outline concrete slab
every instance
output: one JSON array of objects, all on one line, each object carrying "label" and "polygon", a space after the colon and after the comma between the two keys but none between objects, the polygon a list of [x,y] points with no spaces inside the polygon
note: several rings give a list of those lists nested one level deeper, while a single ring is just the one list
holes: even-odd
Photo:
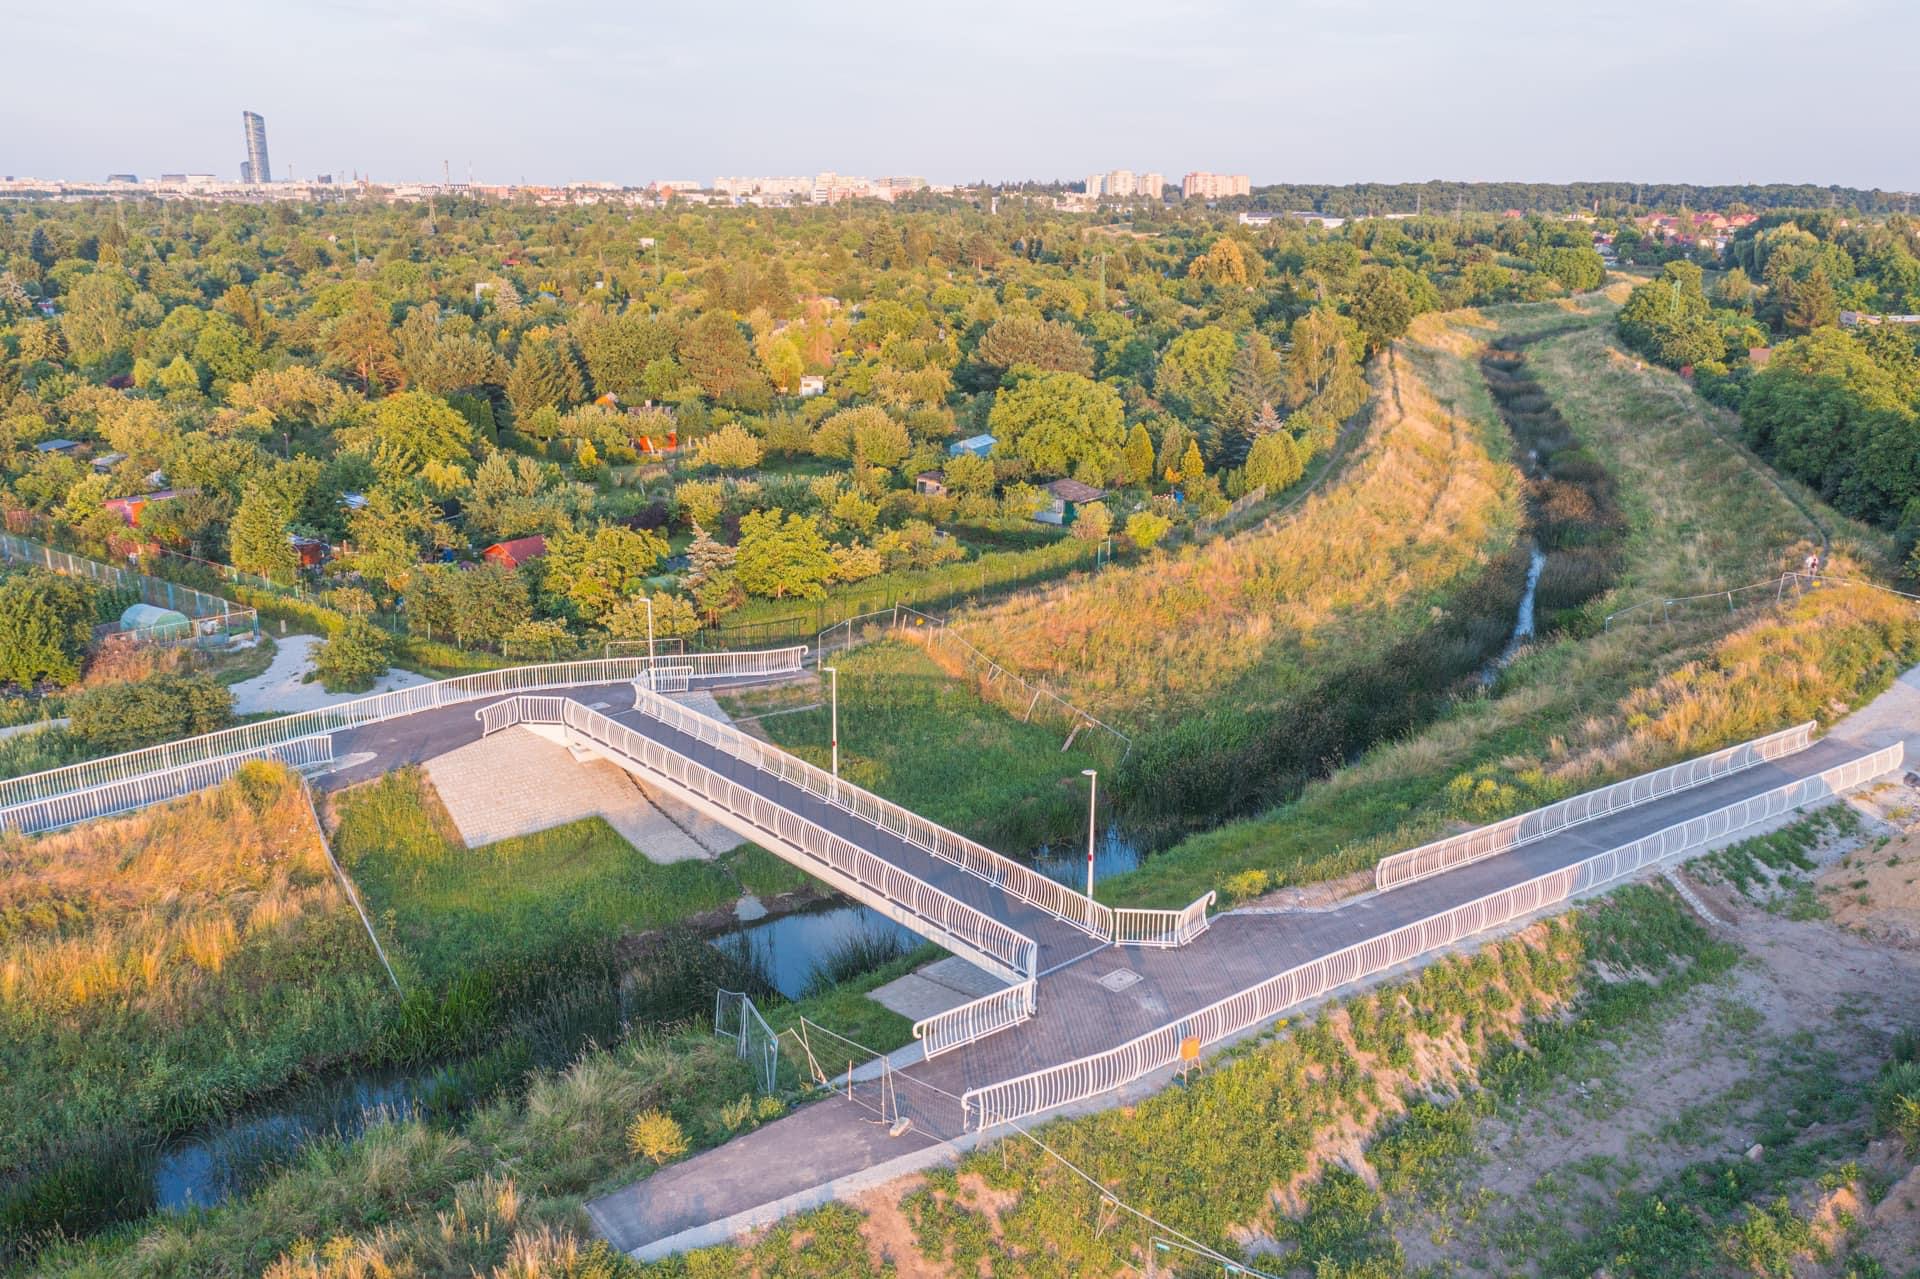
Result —
[{"label": "concrete slab", "polygon": [[425,770],[468,847],[473,848],[600,815],[645,856],[658,863],[711,858],[740,844],[736,834],[696,815],[677,802],[651,796],[622,769],[597,759],[577,763],[565,747],[523,727],[514,727],[425,761]]},{"label": "concrete slab", "polygon": [[946,957],[871,991],[868,997],[897,1014],[918,1021],[1004,989],[1006,984],[993,975],[958,957]]}]

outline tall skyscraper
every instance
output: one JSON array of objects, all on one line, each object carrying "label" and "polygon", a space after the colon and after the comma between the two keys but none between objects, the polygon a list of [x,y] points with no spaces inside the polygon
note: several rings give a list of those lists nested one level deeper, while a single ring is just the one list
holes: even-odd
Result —
[{"label": "tall skyscraper", "polygon": [[271,181],[264,117],[252,111],[243,111],[243,125],[246,139],[247,161],[243,169],[243,180],[249,183],[263,184]]}]

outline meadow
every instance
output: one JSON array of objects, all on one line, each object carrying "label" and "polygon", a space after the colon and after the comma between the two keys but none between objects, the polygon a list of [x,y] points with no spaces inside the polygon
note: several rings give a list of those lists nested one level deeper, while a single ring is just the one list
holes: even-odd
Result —
[{"label": "meadow", "polygon": [[[966,683],[949,677],[921,648],[892,638],[863,645],[838,656],[842,777],[1002,850],[1020,851],[1084,828],[1087,807],[1082,769],[1101,762],[1081,749],[1062,752],[1063,735],[1049,727],[1024,722],[978,697]],[[823,768],[830,764],[830,728],[824,676],[820,683],[736,692],[725,698],[734,717],[757,716],[753,724],[780,746]]]}]

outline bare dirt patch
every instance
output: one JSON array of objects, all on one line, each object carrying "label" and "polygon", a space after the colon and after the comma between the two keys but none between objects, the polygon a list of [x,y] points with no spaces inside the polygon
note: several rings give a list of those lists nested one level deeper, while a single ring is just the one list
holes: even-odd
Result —
[{"label": "bare dirt patch", "polygon": [[[1799,1094],[1860,1086],[1878,1070],[1894,1032],[1920,1022],[1920,952],[1890,946],[1827,920],[1796,920],[1704,875],[1689,882],[1729,926],[1719,930],[1747,953],[1724,978],[1691,994],[1675,1011],[1548,1096],[1482,1121],[1477,1134],[1479,1165],[1427,1201],[1395,1215],[1410,1273],[1431,1265],[1449,1273],[1538,1273],[1537,1260],[1556,1243],[1582,1235],[1585,1221],[1605,1217],[1622,1192],[1648,1189],[1672,1173],[1704,1160],[1742,1156],[1766,1121]],[[1817,850],[1815,857],[1851,884],[1861,876],[1856,860],[1869,848],[1880,858],[1905,836],[1876,847],[1886,832],[1869,817],[1868,826]],[[1888,1206],[1887,1238],[1903,1241],[1920,1228],[1920,1210]],[[1920,875],[1920,851],[1892,869]],[[1837,1204],[1855,1220],[1866,1220],[1865,1209]],[[1920,1204],[1920,1187],[1908,1179],[1908,1197]]]},{"label": "bare dirt patch", "polygon": [[1883,842],[1869,841],[1822,871],[1815,879],[1816,898],[1829,912],[1834,923],[1876,943],[1910,951],[1920,950],[1920,834],[1904,833]]}]

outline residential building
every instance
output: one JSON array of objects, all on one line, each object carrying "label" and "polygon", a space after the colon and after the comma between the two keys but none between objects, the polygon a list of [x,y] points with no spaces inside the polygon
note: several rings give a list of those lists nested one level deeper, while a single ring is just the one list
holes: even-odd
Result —
[{"label": "residential building", "polygon": [[1085,195],[1096,199],[1106,193],[1104,186],[1104,175],[1094,174],[1087,177],[1085,184]]},{"label": "residential building", "polygon": [[103,509],[112,511],[119,516],[128,527],[137,526],[142,512],[148,505],[169,501],[192,494],[197,490],[188,489],[179,491],[166,490],[106,500],[102,504]]},{"label": "residential building", "polygon": [[917,473],[915,477],[915,489],[918,494],[929,496],[941,496],[947,493],[943,470],[930,470]]},{"label": "residential building", "polygon": [[798,394],[803,398],[809,398],[825,393],[825,381],[822,375],[803,375],[799,378]]},{"label": "residential building", "polygon": [[1150,172],[1140,176],[1135,182],[1135,195],[1158,200],[1163,198],[1166,182],[1163,174],[1156,172]]},{"label": "residential building", "polygon": [[1250,195],[1250,178],[1246,175],[1229,175],[1195,171],[1185,175],[1182,182],[1183,197],[1190,199],[1219,199]]},{"label": "residential building", "polygon": [[247,156],[244,180],[251,184],[266,184],[272,181],[269,159],[264,118],[257,113],[243,110],[243,119]]},{"label": "residential building", "polygon": [[1103,193],[1116,196],[1130,197],[1135,194],[1135,177],[1131,170],[1118,169],[1107,172],[1103,182]]},{"label": "residential building", "polygon": [[987,457],[997,442],[996,438],[990,434],[980,434],[951,444],[948,449],[949,457],[958,457],[966,453],[978,457]]}]

